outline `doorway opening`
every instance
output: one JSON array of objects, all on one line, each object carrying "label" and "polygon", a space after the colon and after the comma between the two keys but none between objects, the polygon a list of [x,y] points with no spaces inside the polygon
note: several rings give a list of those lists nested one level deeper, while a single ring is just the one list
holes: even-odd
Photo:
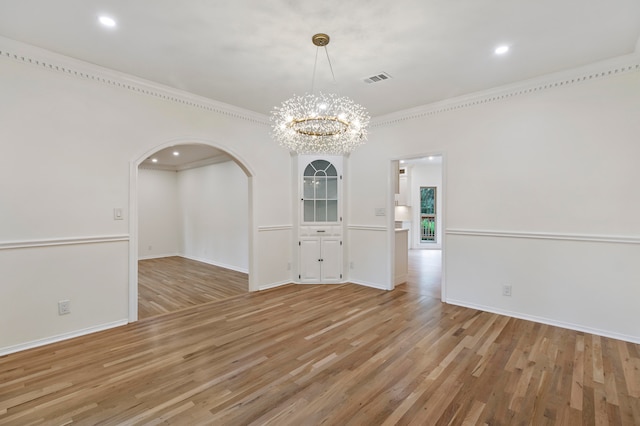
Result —
[{"label": "doorway opening", "polygon": [[394,161],[392,169],[394,174],[392,182],[397,182],[394,197],[394,218],[395,228],[408,230],[408,247],[394,247],[395,252],[391,255],[397,258],[397,250],[407,250],[408,269],[406,282],[396,285],[397,289],[444,300],[445,290],[443,271],[444,260],[443,211],[445,195],[444,184],[443,154],[428,154],[419,156],[402,158]]},{"label": "doorway opening", "polygon": [[168,143],[149,152],[133,163],[131,168],[130,233],[129,322],[135,321],[252,291],[251,272],[252,268],[252,174],[246,165],[234,155],[209,142],[189,141]]}]

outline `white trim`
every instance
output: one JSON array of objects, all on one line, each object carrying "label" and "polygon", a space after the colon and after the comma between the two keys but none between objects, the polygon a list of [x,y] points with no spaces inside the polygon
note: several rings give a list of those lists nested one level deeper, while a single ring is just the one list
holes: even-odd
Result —
[{"label": "white trim", "polygon": [[60,246],[84,244],[111,243],[112,242],[124,242],[129,241],[129,235],[122,234],[120,235],[88,236],[81,237],[59,238],[52,239],[30,240],[3,242],[0,243],[0,250],[4,250],[30,248],[56,246]]},{"label": "white trim", "polygon": [[284,281],[268,284],[258,287],[258,291],[261,291],[279,287],[286,285],[292,284],[296,284],[291,281],[286,280],[288,281]]},{"label": "white trim", "polygon": [[543,233],[508,231],[484,230],[462,229],[446,229],[445,234],[450,235],[475,236],[505,238],[534,239],[557,240],[571,241],[605,243],[628,244],[640,244],[640,237],[632,236],[600,235],[578,234]]},{"label": "white trim", "polygon": [[363,286],[380,290],[389,291],[393,290],[393,288],[389,288],[382,285],[378,283],[373,283],[364,281],[349,280],[343,284],[354,284]]},{"label": "white trim", "polygon": [[408,279],[408,274],[405,274],[395,277],[394,282],[394,287],[404,283],[407,283]]},{"label": "white trim", "polygon": [[409,109],[404,110],[373,118],[369,127],[373,128],[395,124],[403,121],[421,118],[460,109],[503,100],[509,98],[547,90],[561,88],[571,85],[632,72],[640,72],[640,52],[638,52],[555,73],[550,74],[522,81],[432,103]]},{"label": "white trim", "polygon": [[138,241],[139,237],[138,230],[138,169],[140,164],[152,154],[165,148],[172,146],[195,143],[211,146],[220,150],[231,156],[236,163],[244,172],[247,176],[249,224],[248,228],[249,270],[248,284],[249,292],[256,291],[258,287],[257,280],[257,244],[255,244],[256,230],[254,208],[255,203],[254,182],[255,173],[245,160],[227,147],[210,140],[190,137],[173,139],[136,156],[130,163],[129,198],[129,233],[130,237],[129,254],[129,289],[128,293],[129,321],[134,322],[138,320]]},{"label": "white trim", "polygon": [[294,226],[290,225],[274,225],[270,226],[258,226],[258,232],[275,231],[285,231],[292,230]]},{"label": "white trim", "polygon": [[46,338],[36,340],[11,346],[0,348],[0,356],[2,356],[42,346],[58,342],[109,329],[125,325],[128,323],[127,319],[122,319],[120,320],[66,333]]},{"label": "white trim", "polygon": [[467,308],[478,310],[520,319],[567,329],[596,335],[609,338],[640,344],[640,336],[632,336],[603,330],[579,325],[567,322],[553,320],[548,318],[524,314],[482,305],[475,304],[453,299],[447,299],[446,303]]},{"label": "white trim", "polygon": [[213,261],[211,260],[200,258],[194,256],[190,256],[183,254],[177,255],[186,259],[192,260],[211,265],[243,273],[248,274],[249,272],[247,268],[243,268],[236,266]]},{"label": "white trim", "polygon": [[172,254],[160,254],[156,255],[140,256],[139,255],[138,260],[148,260],[165,258],[172,257],[186,257],[179,253],[174,253]]},{"label": "white trim", "polygon": [[383,226],[378,226],[358,225],[348,225],[347,228],[348,230],[369,231],[386,231],[390,228]]},{"label": "white trim", "polygon": [[262,114],[200,96],[155,82],[124,73],[79,60],[0,36],[0,57],[20,62],[65,75],[106,85],[117,89],[128,90],[138,94],[209,111],[266,126],[270,125],[268,117]]}]

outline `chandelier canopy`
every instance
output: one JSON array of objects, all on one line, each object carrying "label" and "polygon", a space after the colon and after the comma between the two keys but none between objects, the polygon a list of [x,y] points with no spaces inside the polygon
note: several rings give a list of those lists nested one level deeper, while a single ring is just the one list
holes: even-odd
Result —
[{"label": "chandelier canopy", "polygon": [[[340,97],[334,94],[313,93],[313,88],[312,93],[301,96],[294,95],[272,111],[272,136],[282,146],[299,154],[310,154],[315,153],[341,155],[350,153],[358,146],[365,142],[370,118],[365,108],[346,97]],[[329,41],[329,36],[325,34],[316,34],[311,38],[315,46],[325,48]],[[327,58],[331,64],[327,52]]]}]

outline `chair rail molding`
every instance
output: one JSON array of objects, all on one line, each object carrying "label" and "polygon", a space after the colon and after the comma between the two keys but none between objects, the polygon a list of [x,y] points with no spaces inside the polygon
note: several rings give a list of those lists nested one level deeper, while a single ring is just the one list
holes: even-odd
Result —
[{"label": "chair rail molding", "polygon": [[376,231],[378,232],[383,231],[387,231],[390,229],[385,226],[371,225],[348,225],[347,228],[348,230],[365,231]]},{"label": "chair rail molding", "polygon": [[568,241],[604,243],[629,244],[640,244],[640,236],[599,235],[583,234],[544,233],[511,231],[486,230],[464,229],[460,229],[448,228],[445,232],[446,235],[457,235],[464,236],[487,237],[529,239],[559,240]]},{"label": "chair rail molding", "polygon": [[277,231],[289,231],[293,229],[293,225],[269,225],[267,226],[258,226],[258,232]]},{"label": "chair rail molding", "polygon": [[48,239],[32,240],[12,241],[0,242],[0,250],[5,250],[31,248],[41,247],[60,246],[87,244],[110,243],[117,242],[128,242],[130,238],[128,234],[121,234],[119,235],[84,236],[76,237],[60,238]]}]

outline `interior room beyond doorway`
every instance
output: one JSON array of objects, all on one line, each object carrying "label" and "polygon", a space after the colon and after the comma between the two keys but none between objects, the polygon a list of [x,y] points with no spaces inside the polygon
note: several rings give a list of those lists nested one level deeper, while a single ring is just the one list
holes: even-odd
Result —
[{"label": "interior room beyond doorway", "polygon": [[438,299],[441,299],[442,258],[442,250],[437,250],[411,249],[408,253],[408,269],[407,282],[397,285],[396,289],[410,293],[428,296]]},{"label": "interior room beyond doorway", "polygon": [[138,305],[139,319],[144,319],[214,301],[218,301],[248,293],[248,274],[176,256],[152,259],[140,260],[138,264]]}]

